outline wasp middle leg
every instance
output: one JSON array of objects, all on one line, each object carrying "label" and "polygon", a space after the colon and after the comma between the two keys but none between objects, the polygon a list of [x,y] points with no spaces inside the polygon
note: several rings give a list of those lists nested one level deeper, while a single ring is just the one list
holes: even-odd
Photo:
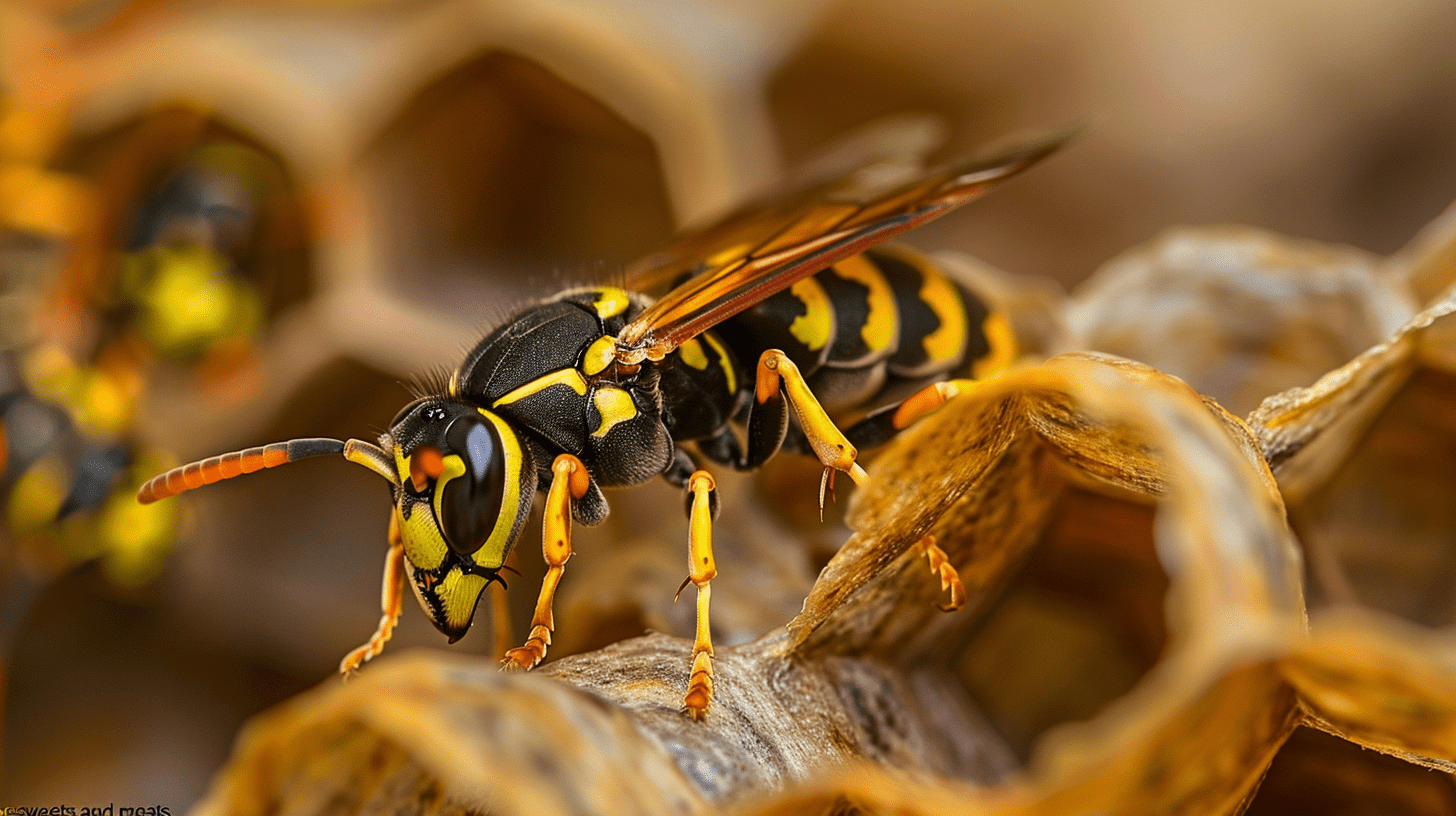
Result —
[{"label": "wasp middle leg", "polygon": [[591,487],[590,475],[581,460],[570,454],[561,454],[552,462],[553,479],[549,488],[543,518],[543,555],[548,567],[533,616],[527,642],[522,646],[508,650],[502,661],[502,668],[525,670],[535,667],[545,657],[554,629],[553,604],[555,591],[572,552],[570,539],[571,531],[572,502],[583,498]]}]

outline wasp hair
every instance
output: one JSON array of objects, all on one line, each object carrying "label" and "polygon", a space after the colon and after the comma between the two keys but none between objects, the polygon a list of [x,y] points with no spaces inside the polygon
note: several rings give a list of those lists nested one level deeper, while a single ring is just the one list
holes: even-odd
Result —
[{"label": "wasp hair", "polygon": [[422,372],[413,375],[403,384],[415,399],[448,394],[452,371],[443,365],[432,367]]}]

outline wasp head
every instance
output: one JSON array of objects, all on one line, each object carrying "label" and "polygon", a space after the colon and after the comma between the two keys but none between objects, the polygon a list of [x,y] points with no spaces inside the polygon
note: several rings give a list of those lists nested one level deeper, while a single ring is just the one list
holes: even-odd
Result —
[{"label": "wasp head", "polygon": [[392,453],[398,474],[394,518],[403,545],[407,576],[423,609],[437,628],[454,643],[469,629],[480,594],[497,576],[530,510],[536,486],[536,470],[530,449],[508,423],[493,413],[450,398],[428,397],[407,405],[396,417],[380,445]]}]

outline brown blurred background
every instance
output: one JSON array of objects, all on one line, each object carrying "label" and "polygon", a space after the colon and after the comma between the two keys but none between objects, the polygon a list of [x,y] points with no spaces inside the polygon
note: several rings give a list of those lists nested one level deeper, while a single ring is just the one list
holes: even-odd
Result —
[{"label": "brown blurred background", "polygon": [[[461,350],[523,300],[580,281],[603,280],[683,226],[709,218],[852,127],[901,111],[931,112],[946,124],[946,154],[1025,127],[1090,120],[1085,139],[1015,184],[910,236],[917,247],[962,249],[1012,273],[1050,277],[1071,288],[1112,256],[1172,225],[1235,222],[1390,254],[1456,196],[1456,7],[1449,3],[1225,2],[923,0],[824,2],[567,2],[12,2],[0,7],[0,92],[10,129],[0,134],[6,342],[18,348],[55,330],[54,278],[107,260],[145,182],[118,182],[143,156],[165,165],[169,117],[188,116],[217,137],[244,141],[275,163],[282,182],[265,206],[287,225],[270,239],[303,249],[262,273],[269,322],[257,341],[257,382],[220,396],[163,367],[137,419],[136,436],[186,459],[294,436],[371,436],[410,398],[399,381],[432,365],[454,365]],[[180,811],[200,797],[247,716],[332,677],[338,658],[373,631],[388,505],[377,479],[357,469],[314,461],[188,496],[178,549],[159,581],[124,591],[87,566],[42,586],[16,627],[6,692],[0,805],[158,804]],[[670,596],[681,567],[675,517],[650,556],[626,545],[657,536],[644,520],[675,495],[652,487],[615,497],[612,525],[582,536],[562,593],[608,599],[577,616],[578,646],[648,625],[688,633],[688,609],[611,617],[612,595]],[[717,598],[751,597],[759,615],[728,613],[729,639],[763,631],[796,612],[819,555],[769,569],[746,543]],[[533,599],[537,532],[527,527],[511,598],[519,613]],[[410,601],[391,650],[445,645]],[[484,622],[454,649],[483,655],[492,647]],[[616,579],[613,587],[589,584],[591,558]],[[570,615],[562,614],[559,656],[572,649]],[[727,534],[753,540],[763,526]],[[838,533],[814,528],[827,547]]]}]

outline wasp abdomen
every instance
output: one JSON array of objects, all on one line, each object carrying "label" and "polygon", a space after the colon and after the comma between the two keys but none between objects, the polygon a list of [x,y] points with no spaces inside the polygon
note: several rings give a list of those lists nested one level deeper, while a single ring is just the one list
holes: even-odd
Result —
[{"label": "wasp abdomen", "polygon": [[890,371],[898,377],[916,379],[958,371],[992,355],[997,350],[986,324],[991,314],[986,304],[951,280],[923,255],[903,248],[888,246],[866,253],[890,284],[900,314],[904,337],[889,361]]},{"label": "wasp abdomen", "polygon": [[743,365],[751,367],[765,349],[779,348],[797,364],[816,395],[833,412],[872,404],[898,385],[969,372],[978,361],[1009,357],[1008,336],[988,329],[991,312],[985,303],[956,284],[923,255],[905,248],[882,245],[832,266],[730,319],[717,329]]}]

